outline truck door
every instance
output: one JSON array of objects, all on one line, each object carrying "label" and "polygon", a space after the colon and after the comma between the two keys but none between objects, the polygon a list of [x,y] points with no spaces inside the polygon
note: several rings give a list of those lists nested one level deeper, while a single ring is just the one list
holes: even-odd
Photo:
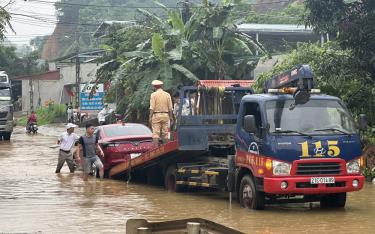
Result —
[{"label": "truck door", "polygon": [[[236,141],[237,149],[247,152],[251,152],[257,154],[259,154],[263,140],[263,131],[262,116],[260,107],[259,103],[255,102],[244,102],[243,105],[242,110],[240,113],[239,120],[237,128],[237,137]],[[252,115],[255,119],[255,125],[256,129],[254,133],[250,133],[245,130],[244,125],[244,117],[248,115]]]}]

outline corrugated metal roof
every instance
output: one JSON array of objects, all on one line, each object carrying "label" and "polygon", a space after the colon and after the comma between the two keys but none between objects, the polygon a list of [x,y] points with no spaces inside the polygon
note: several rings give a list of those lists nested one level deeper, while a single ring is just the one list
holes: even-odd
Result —
[{"label": "corrugated metal roof", "polygon": [[54,70],[56,71],[50,71],[39,75],[29,76],[25,76],[15,77],[11,79],[13,80],[47,80],[51,80],[51,81],[55,80],[59,80],[60,78],[60,71],[58,70]]},{"label": "corrugated metal roof", "polygon": [[241,25],[237,25],[239,31],[244,32],[248,32],[246,33],[252,32],[257,33],[255,32],[262,33],[300,33],[309,34],[313,33],[313,31],[310,27],[306,27],[303,25],[297,25],[277,24],[239,24]]},{"label": "corrugated metal roof", "polygon": [[197,82],[199,87],[213,88],[224,87],[222,88],[228,87],[232,87],[238,85],[241,87],[249,87],[256,82],[253,80],[201,80]]}]

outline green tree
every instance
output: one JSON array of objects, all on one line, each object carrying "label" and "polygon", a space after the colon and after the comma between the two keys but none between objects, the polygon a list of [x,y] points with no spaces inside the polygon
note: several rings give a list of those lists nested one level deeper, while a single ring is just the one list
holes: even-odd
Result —
[{"label": "green tree", "polygon": [[0,44],[0,70],[5,71],[12,77],[26,75],[32,75],[41,73],[47,70],[47,65],[41,61],[39,63],[40,55],[36,50],[22,57],[17,56],[16,49],[15,47],[7,47]]},{"label": "green tree", "polygon": [[[200,79],[248,79],[250,73],[256,65],[258,60],[255,51],[265,52],[264,48],[255,42],[247,35],[237,31],[233,21],[235,5],[229,3],[222,5],[210,4],[206,7],[192,7],[191,14],[184,23],[182,15],[179,11],[167,8],[159,4],[168,16],[167,21],[148,10],[138,9],[144,15],[143,24],[131,27],[119,28],[110,34],[104,46],[110,56],[105,58],[104,63],[98,74],[102,81],[109,80],[119,82],[125,91],[119,110],[126,111],[129,120],[143,120],[147,112],[150,94],[152,90],[150,84],[153,79],[160,79],[164,81],[165,88],[170,91],[176,90],[179,85],[189,85]],[[145,40],[139,42],[139,38],[127,37],[132,29]],[[126,45],[121,48],[121,44]]]},{"label": "green tree", "polygon": [[355,55],[356,59],[360,60],[360,67],[371,73],[372,80],[375,80],[375,23],[375,1],[371,0],[352,1],[338,0],[323,1],[317,0],[306,0],[305,4],[308,11],[305,16],[305,23],[312,26],[318,33],[328,33],[332,36],[335,36],[342,49],[351,49]]},{"label": "green tree", "polygon": [[297,1],[290,4],[282,10],[275,10],[271,9],[265,13],[257,13],[256,11],[252,10],[251,11],[247,13],[246,20],[247,23],[268,24],[303,24],[303,18],[305,10],[305,8],[304,4]]},{"label": "green tree", "polygon": [[[92,37],[92,34],[103,21],[119,21],[142,20],[136,10],[138,8],[146,9],[150,12],[160,17],[165,19],[167,15],[163,8],[155,3],[154,0],[61,0],[55,3],[55,7],[58,14],[58,23],[54,35],[59,41],[58,49],[59,51],[56,57],[66,55],[74,52],[75,48],[71,46],[74,41],[79,41],[79,45],[82,50],[85,50],[98,47],[96,39]],[[240,16],[244,17],[250,8],[249,3],[252,3],[256,0],[234,0],[228,1],[218,0],[214,0],[213,3],[224,2],[227,4],[241,2],[242,4],[237,8],[241,9]],[[170,8],[181,8],[183,0],[179,1],[173,0],[160,0],[161,3]],[[190,4],[197,4],[202,2],[202,0],[190,0]]]},{"label": "green tree", "polygon": [[14,2],[10,1],[5,5],[4,6],[0,6],[0,39],[3,40],[4,38],[4,34],[6,30],[6,26],[8,25],[12,31],[14,31],[11,24],[10,23],[11,16],[7,10],[5,8]]},{"label": "green tree", "polygon": [[298,64],[309,64],[313,70],[317,86],[324,93],[339,97],[343,100],[354,115],[357,116],[364,112],[368,117],[370,124],[375,124],[375,84],[367,70],[360,69],[362,61],[356,57],[356,55],[351,49],[341,49],[337,42],[326,43],[323,48],[318,44],[311,44],[307,43],[299,44],[297,49],[293,50],[290,54],[286,55],[270,72],[264,73],[258,78],[255,86],[258,91],[262,90],[264,81],[272,77],[292,68]]}]

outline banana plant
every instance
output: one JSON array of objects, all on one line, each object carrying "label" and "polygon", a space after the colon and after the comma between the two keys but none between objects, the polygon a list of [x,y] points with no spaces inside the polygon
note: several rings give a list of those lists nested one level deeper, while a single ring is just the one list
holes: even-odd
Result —
[{"label": "banana plant", "polygon": [[[250,79],[249,74],[255,67],[260,57],[255,54],[266,54],[266,50],[249,36],[238,31],[231,17],[234,13],[234,6],[237,1],[228,1],[223,5],[214,5],[207,0],[207,4],[192,8],[190,16],[185,23],[179,10],[167,8],[159,2],[155,2],[166,14],[166,19],[144,9],[137,10],[144,17],[143,24],[132,27],[137,27],[133,32],[143,37],[137,37],[130,33],[128,29],[124,30],[118,29],[114,35],[108,35],[109,43],[104,47],[109,50],[111,55],[103,61],[114,60],[115,66],[104,66],[99,73],[107,74],[106,79],[113,79],[120,80],[124,93],[121,108],[130,120],[144,120],[148,109],[149,95],[152,91],[151,81],[155,79],[163,80],[165,89],[172,92],[182,85],[190,85],[200,79]],[[109,39],[114,37],[120,37],[121,43],[115,44],[117,42]]]}]

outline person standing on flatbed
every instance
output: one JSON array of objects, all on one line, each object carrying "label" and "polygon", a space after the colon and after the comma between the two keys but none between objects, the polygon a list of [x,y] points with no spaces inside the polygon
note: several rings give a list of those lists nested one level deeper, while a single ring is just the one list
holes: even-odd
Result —
[{"label": "person standing on flatbed", "polygon": [[152,128],[153,136],[153,141],[155,145],[159,144],[160,138],[164,143],[168,142],[168,127],[170,123],[172,126],[173,116],[173,110],[171,97],[169,93],[165,92],[162,88],[163,82],[158,80],[153,80],[152,84],[155,90],[151,95],[150,100],[150,106],[149,123]]}]

